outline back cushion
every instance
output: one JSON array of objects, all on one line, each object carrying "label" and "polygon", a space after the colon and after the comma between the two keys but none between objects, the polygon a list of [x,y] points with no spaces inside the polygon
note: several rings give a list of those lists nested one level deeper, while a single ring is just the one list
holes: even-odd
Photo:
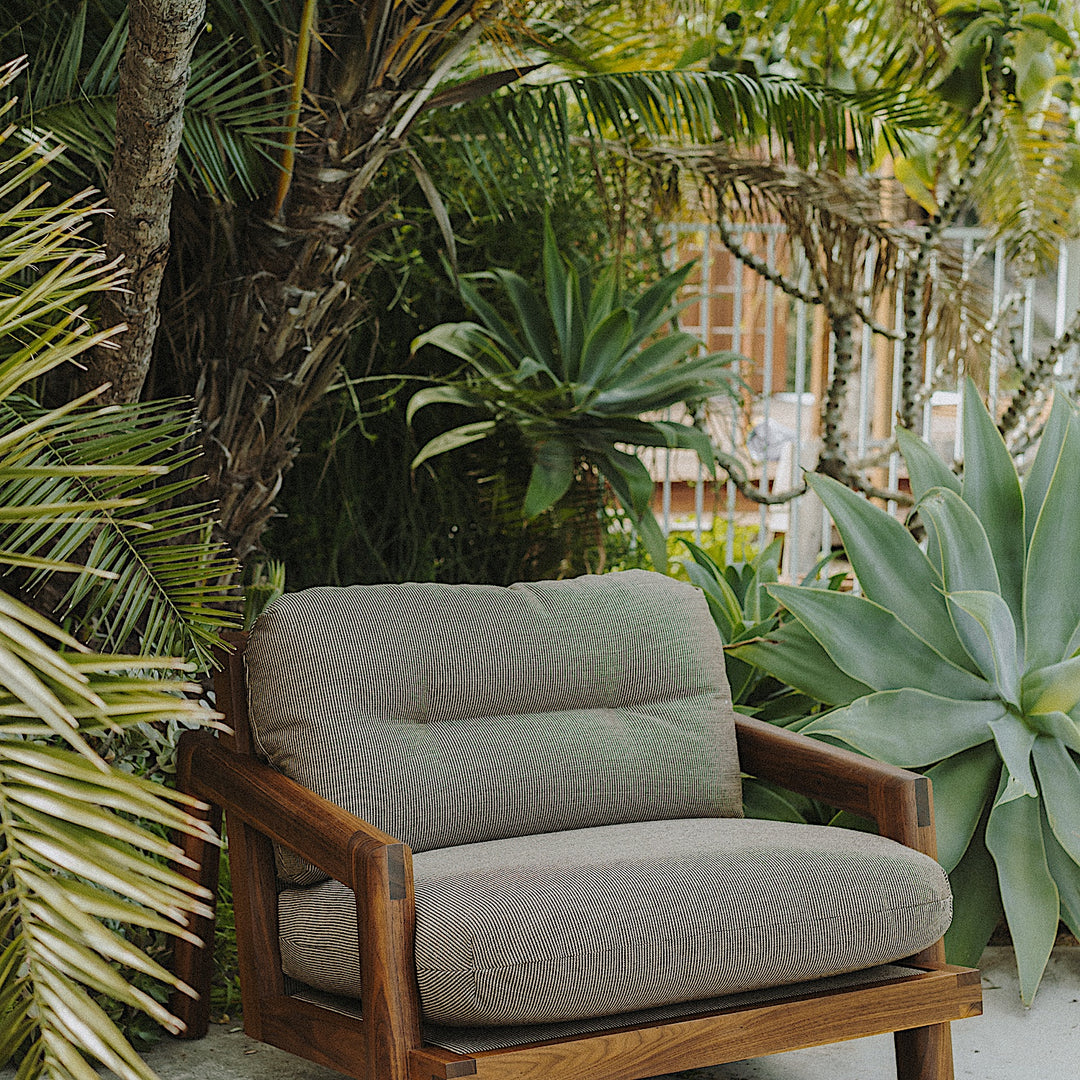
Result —
[{"label": "back cushion", "polygon": [[[720,640],[702,594],[692,586],[655,573],[630,571],[576,579],[498,586],[423,583],[319,588],[284,595],[269,605],[252,630],[246,653],[250,716],[257,745],[273,767],[419,851],[491,840],[636,821],[741,815],[741,795],[732,710]],[[284,879],[296,885],[323,879],[324,875],[287,852],[278,862]]]}]

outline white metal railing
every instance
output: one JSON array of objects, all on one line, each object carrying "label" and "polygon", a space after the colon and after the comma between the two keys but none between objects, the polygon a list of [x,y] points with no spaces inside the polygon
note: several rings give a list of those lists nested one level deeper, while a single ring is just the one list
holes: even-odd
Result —
[{"label": "white metal railing", "polygon": [[[712,351],[727,349],[752,358],[741,373],[755,381],[757,394],[742,404],[724,398],[710,403],[702,419],[718,447],[738,459],[760,490],[789,490],[801,486],[802,470],[817,463],[820,397],[831,376],[831,336],[809,306],[742,265],[724,247],[715,228],[701,224],[672,224],[667,227],[673,264],[697,257],[700,269],[699,289],[709,297],[687,308],[681,319],[682,329],[700,336]],[[706,492],[708,475],[690,450],[642,452],[659,489],[659,510],[664,530],[691,529],[698,540],[722,518],[727,559],[734,557],[736,526],[756,528],[758,545],[781,533],[786,537],[782,576],[789,581],[803,576],[830,545],[831,527],[827,514],[812,494],[773,507],[747,505],[730,482]],[[986,277],[991,297],[987,369],[988,400],[993,410],[1004,404],[1001,380],[1008,358],[1004,337],[1011,325],[1019,334],[1017,353],[1023,366],[1030,363],[1036,350],[1061,335],[1080,307],[1080,247],[1062,244],[1054,271],[1038,279],[1016,278],[1010,271],[1002,243],[988,244],[984,231],[958,227],[945,234],[961,248],[965,273]],[[848,394],[845,427],[853,453],[861,462],[890,444],[900,398],[899,371],[900,343],[884,347],[865,324],[857,348],[858,366]],[[961,458],[961,406],[962,358],[939,358],[937,339],[931,334],[926,343],[921,434],[946,457]],[[798,251],[793,252],[782,224],[755,224],[730,227],[771,268],[798,275]],[[899,455],[893,452],[881,468],[882,486],[896,490],[903,475]],[[1058,376],[1074,371],[1080,359],[1075,346],[1058,361]],[[901,303],[893,303],[897,330],[901,329]],[[863,274],[868,292],[874,268],[868,263]],[[898,288],[903,269],[899,269],[891,286]]]}]

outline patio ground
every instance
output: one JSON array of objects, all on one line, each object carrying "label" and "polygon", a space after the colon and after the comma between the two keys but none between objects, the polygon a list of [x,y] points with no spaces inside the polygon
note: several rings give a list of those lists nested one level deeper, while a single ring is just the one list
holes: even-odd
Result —
[{"label": "patio ground", "polygon": [[[983,956],[984,1016],[954,1023],[953,1032],[956,1080],[1077,1080],[1080,1076],[1080,947],[1059,946],[1053,954],[1032,1010],[1025,1009],[1019,1001],[1015,963],[1010,947],[990,947]],[[340,1074],[247,1039],[236,1025],[213,1025],[209,1037],[196,1043],[169,1039],[146,1055],[162,1080],[340,1080]],[[881,1036],[676,1074],[679,1080],[879,1080],[894,1076],[891,1037]],[[11,1072],[3,1071],[0,1080],[10,1080]]]}]

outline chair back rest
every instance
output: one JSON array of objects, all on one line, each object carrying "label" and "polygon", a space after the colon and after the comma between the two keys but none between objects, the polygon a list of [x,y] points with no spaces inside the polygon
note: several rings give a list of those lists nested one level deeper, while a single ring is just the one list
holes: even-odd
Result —
[{"label": "chair back rest", "polygon": [[[252,630],[246,652],[249,710],[256,747],[269,762],[287,775],[419,851],[491,840],[635,821],[740,815],[741,793],[732,710],[721,643],[703,595],[689,584],[641,570],[572,579],[497,586],[422,583],[319,588],[284,595],[269,605]],[[285,879],[296,884],[321,879],[321,873],[284,852],[278,867]]]}]

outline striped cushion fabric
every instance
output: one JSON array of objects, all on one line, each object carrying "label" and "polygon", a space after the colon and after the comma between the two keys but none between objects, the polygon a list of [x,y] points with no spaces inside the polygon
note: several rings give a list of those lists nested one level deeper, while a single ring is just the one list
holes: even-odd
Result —
[{"label": "striped cushion fabric", "polygon": [[[260,751],[282,772],[419,851],[498,839],[637,821],[741,814],[741,797],[733,717],[720,640],[702,594],[688,584],[640,570],[511,586],[415,584],[317,588],[280,597],[259,618],[246,649],[251,720]],[[278,855],[283,878],[296,885],[325,878],[289,853]]]},{"label": "striped cushion fabric", "polygon": [[[562,1022],[821,978],[903,959],[938,940],[950,922],[951,898],[945,874],[932,859],[889,840],[854,831],[779,822],[708,818],[618,825],[431,851],[415,856],[417,974],[425,1020],[442,1025],[505,1025]],[[281,947],[285,974],[322,991],[360,996],[355,902],[347,887],[331,882],[282,891],[279,901]]]}]

